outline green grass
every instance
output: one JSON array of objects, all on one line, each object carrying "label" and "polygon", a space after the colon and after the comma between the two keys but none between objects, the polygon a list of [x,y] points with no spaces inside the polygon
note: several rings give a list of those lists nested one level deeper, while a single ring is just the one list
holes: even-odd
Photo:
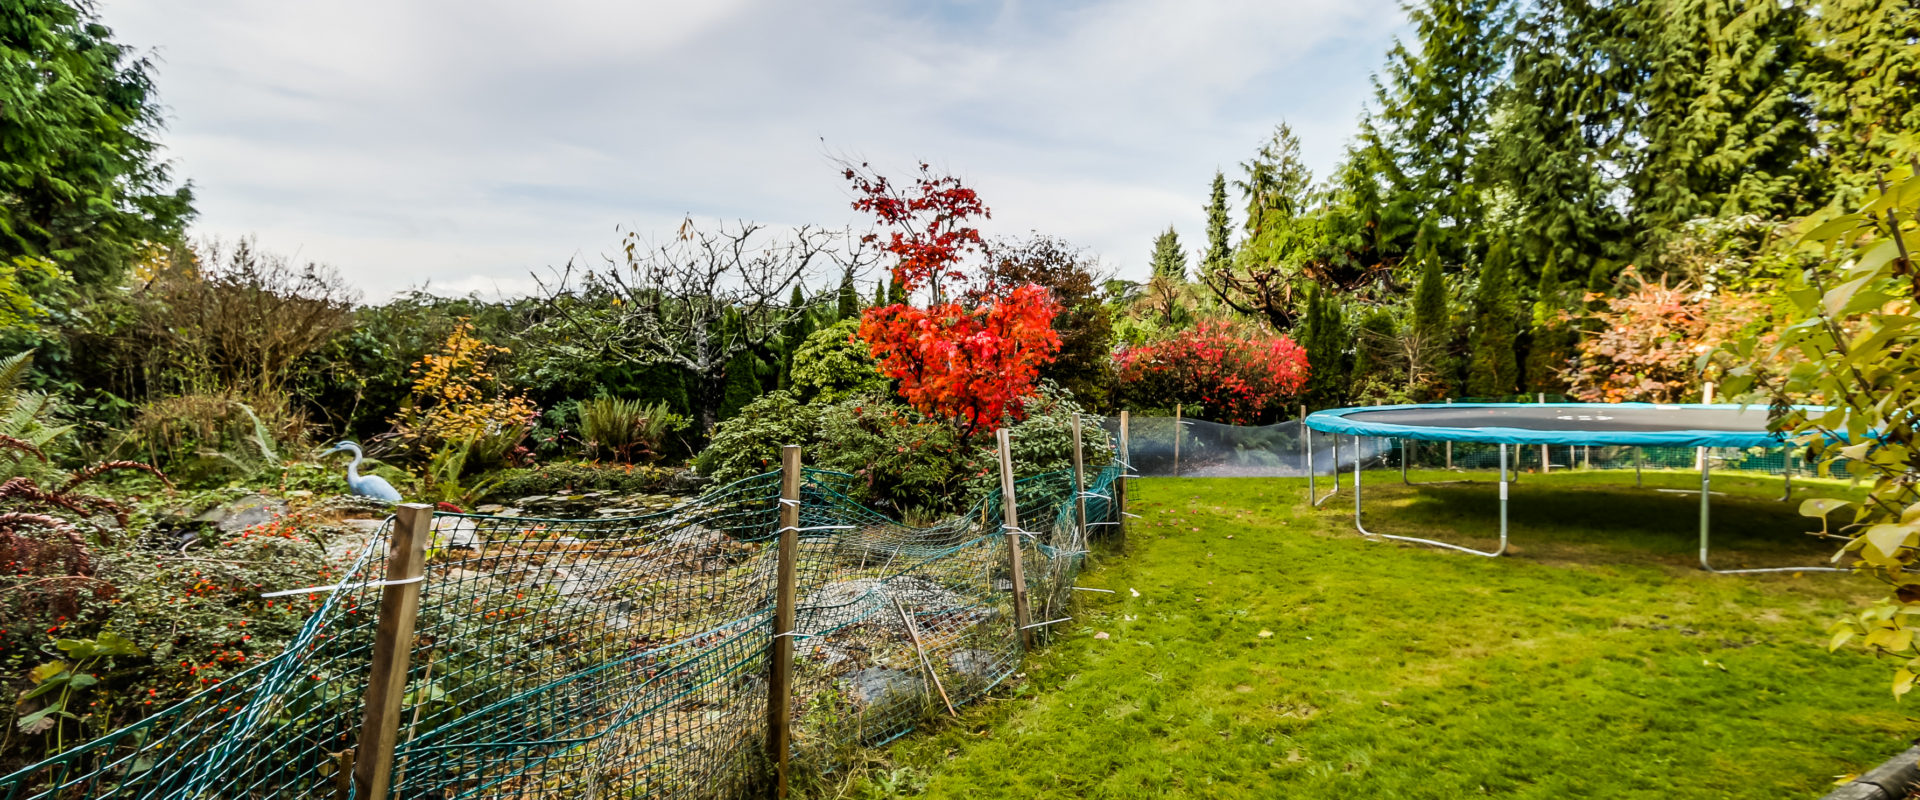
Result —
[{"label": "green grass", "polygon": [[[842,788],[851,796],[889,796],[903,785],[931,797],[1114,798],[1583,797],[1632,798],[1818,797],[1839,774],[1865,770],[1906,746],[1918,726],[1888,694],[1889,666],[1857,652],[1826,653],[1823,630],[1833,619],[1880,595],[1875,584],[1851,575],[1714,576],[1696,570],[1698,496],[1658,493],[1651,486],[1697,487],[1689,474],[1648,474],[1649,489],[1634,490],[1630,473],[1522,476],[1512,499],[1513,558],[1489,559],[1360,537],[1352,529],[1350,484],[1319,510],[1305,504],[1303,481],[1255,479],[1138,480],[1132,485],[1135,519],[1126,552],[1099,554],[1079,585],[1116,590],[1115,595],[1086,593],[1052,645],[1035,655],[1017,688],[889,747],[882,766]],[[1719,476],[1715,504],[1717,566],[1819,563],[1830,551],[1778,497],[1778,481]],[[1488,484],[1404,488],[1391,472],[1368,475],[1368,528],[1491,545],[1495,496]]]}]

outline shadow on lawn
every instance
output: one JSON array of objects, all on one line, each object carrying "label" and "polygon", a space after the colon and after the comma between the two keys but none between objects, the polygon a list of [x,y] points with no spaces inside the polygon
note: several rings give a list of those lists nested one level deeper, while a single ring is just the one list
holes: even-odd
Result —
[{"label": "shadow on lawn", "polygon": [[[1697,487],[1697,477],[1667,474],[1649,475],[1645,488],[1632,487],[1630,476],[1585,474],[1564,476],[1525,476],[1511,488],[1509,506],[1509,555],[1521,559],[1601,564],[1657,563],[1697,569],[1699,543],[1699,495],[1658,490]],[[1715,478],[1711,509],[1711,534],[1714,565],[1720,568],[1826,565],[1839,544],[1809,535],[1819,524],[1798,514],[1800,500],[1815,493],[1796,491],[1791,502],[1779,501],[1780,483],[1741,476]],[[1496,487],[1492,482],[1407,487],[1394,480],[1369,481],[1365,492],[1368,530],[1429,538],[1484,549],[1497,546],[1498,504]],[[1351,495],[1340,506],[1330,501],[1320,512],[1351,515]]]}]

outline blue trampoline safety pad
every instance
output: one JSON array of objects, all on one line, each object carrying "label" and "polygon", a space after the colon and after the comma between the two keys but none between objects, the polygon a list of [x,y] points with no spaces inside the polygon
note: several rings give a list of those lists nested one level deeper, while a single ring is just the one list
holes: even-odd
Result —
[{"label": "blue trampoline safety pad", "polygon": [[1717,404],[1579,403],[1510,404],[1462,403],[1397,405],[1334,409],[1310,413],[1305,425],[1319,432],[1404,439],[1534,445],[1608,445],[1698,447],[1782,447],[1788,443],[1768,429],[1768,410],[1765,406]]}]

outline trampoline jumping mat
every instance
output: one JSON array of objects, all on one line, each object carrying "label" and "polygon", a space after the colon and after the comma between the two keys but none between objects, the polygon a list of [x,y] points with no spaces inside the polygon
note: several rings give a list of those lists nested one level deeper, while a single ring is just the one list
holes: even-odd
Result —
[{"label": "trampoline jumping mat", "polygon": [[1553,403],[1545,404],[1423,404],[1348,408],[1314,412],[1307,417],[1306,426],[1320,432],[1405,439],[1536,445],[1542,444],[1710,447],[1779,447],[1785,444],[1780,436],[1768,431],[1769,412],[1765,406],[1625,403]]}]

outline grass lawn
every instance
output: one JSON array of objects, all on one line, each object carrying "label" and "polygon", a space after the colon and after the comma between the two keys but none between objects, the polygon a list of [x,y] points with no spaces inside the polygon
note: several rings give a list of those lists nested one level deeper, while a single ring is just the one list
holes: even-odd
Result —
[{"label": "grass lawn", "polygon": [[[1513,558],[1491,559],[1362,538],[1352,530],[1350,484],[1319,510],[1305,503],[1303,481],[1268,479],[1151,479],[1132,483],[1135,520],[1126,552],[1099,553],[1079,585],[1116,590],[1115,594],[1082,593],[1073,624],[1031,662],[1024,685],[888,747],[882,762],[844,788],[852,796],[923,793],[928,797],[1115,798],[1448,798],[1474,796],[1628,798],[1818,797],[1837,775],[1865,770],[1903,748],[1920,727],[1889,695],[1890,667],[1856,652],[1826,653],[1824,626],[1879,593],[1876,584],[1847,574],[1714,576],[1695,569],[1698,496],[1660,493],[1650,487],[1698,487],[1693,474],[1648,474],[1649,489],[1634,490],[1630,473],[1523,475],[1512,491]],[[1820,563],[1829,551],[1779,497],[1777,480],[1716,476],[1716,566]],[[1496,497],[1490,484],[1404,488],[1393,472],[1368,475],[1368,528],[1491,546]]]}]

